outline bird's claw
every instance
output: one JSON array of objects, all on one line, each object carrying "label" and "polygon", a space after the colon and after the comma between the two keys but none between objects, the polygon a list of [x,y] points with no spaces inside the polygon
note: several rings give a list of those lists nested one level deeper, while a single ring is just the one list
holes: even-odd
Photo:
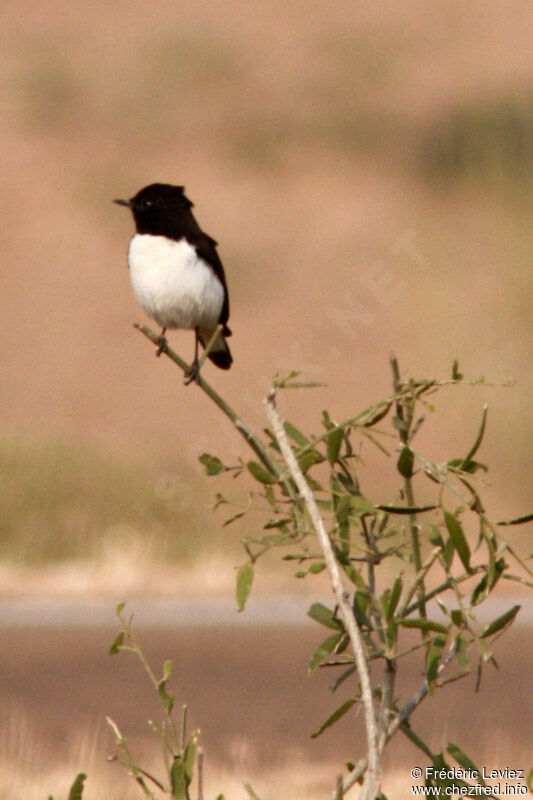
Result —
[{"label": "bird's claw", "polygon": [[184,374],[184,384],[187,385],[194,381],[196,384],[200,384],[200,372],[198,360],[195,360],[186,371]]},{"label": "bird's claw", "polygon": [[157,337],[156,343],[158,344],[158,348],[155,353],[156,357],[160,357],[162,353],[167,351],[168,345],[166,337],[163,334]]}]

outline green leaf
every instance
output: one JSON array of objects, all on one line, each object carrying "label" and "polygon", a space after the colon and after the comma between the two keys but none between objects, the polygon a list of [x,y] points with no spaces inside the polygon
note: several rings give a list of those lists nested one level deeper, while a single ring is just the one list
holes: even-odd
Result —
[{"label": "green leaf", "polygon": [[259,463],[252,460],[245,465],[255,479],[264,484],[273,484],[277,483],[277,476],[265,467]]},{"label": "green leaf", "polygon": [[268,446],[276,451],[276,452],[281,453],[279,445],[273,432],[268,428],[264,428],[263,431],[270,440]]},{"label": "green leaf", "polygon": [[449,537],[446,542],[441,553],[440,557],[445,567],[449,570],[452,563],[455,550],[453,539]]},{"label": "green leaf", "polygon": [[444,515],[447,528],[456,550],[467,572],[470,572],[470,549],[461,525],[457,518],[451,513],[445,510]]},{"label": "green leaf", "polygon": [[493,560],[492,558],[489,572],[485,574],[481,580],[475,587],[471,596],[471,605],[474,606],[480,603],[485,599],[495,586],[500,578],[507,565],[504,559],[500,558],[492,564]]},{"label": "green leaf", "polygon": [[183,762],[187,783],[188,785],[192,780],[195,761],[197,741],[200,733],[197,730],[190,738],[186,745],[183,758]]},{"label": "green leaf", "polygon": [[531,589],[533,588],[533,582],[527,580],[521,576],[515,575],[509,573],[505,573],[502,577],[507,580],[515,581],[521,583]]},{"label": "green leaf", "polygon": [[428,631],[432,631],[447,635],[448,631],[448,627],[442,624],[432,620],[421,618],[405,618],[398,620],[398,623],[404,627],[409,628],[414,628]]},{"label": "green leaf", "polygon": [[341,472],[337,472],[336,476],[338,480],[347,491],[352,495],[357,496],[362,496],[356,479],[351,476],[345,474]]},{"label": "green leaf", "polygon": [[500,521],[496,523],[499,526],[506,526],[522,524],[533,520],[533,513],[506,521]]},{"label": "green leaf", "polygon": [[481,639],[492,635],[512,623],[521,606],[520,605],[516,605],[486,626],[481,634]]},{"label": "green leaf", "polygon": [[297,381],[292,382],[285,382],[282,388],[287,389],[313,388],[321,387],[325,387],[326,385],[325,383],[317,381]]},{"label": "green leaf", "polygon": [[328,411],[323,409],[322,413],[322,417],[321,421],[326,430],[330,430],[331,428],[335,427],[335,424],[331,418]]},{"label": "green leaf", "polygon": [[443,548],[444,544],[442,537],[439,530],[434,525],[430,525],[429,530],[428,537],[432,545]]},{"label": "green leaf", "polygon": [[83,792],[84,786],[84,782],[87,776],[85,773],[79,773],[75,779],[69,791],[68,800],[81,800]]},{"label": "green leaf", "polygon": [[394,506],[381,504],[377,504],[376,508],[387,513],[401,515],[408,515],[427,512],[435,510],[438,506],[434,505],[416,506],[408,507],[410,506]]},{"label": "green leaf", "polygon": [[250,800],[260,800],[260,799],[253,789],[250,783],[246,783],[245,782],[244,787],[248,793],[250,798]]},{"label": "green leaf", "polygon": [[411,741],[423,752],[428,756],[430,760],[433,760],[434,754],[422,739],[412,730],[408,721],[406,721],[400,725],[400,729],[405,736]]},{"label": "green leaf", "polygon": [[454,359],[452,366],[452,380],[459,381],[463,379],[463,375],[459,370],[458,361]]},{"label": "green leaf", "polygon": [[224,521],[223,528],[231,524],[237,520],[245,516],[249,513],[252,507],[253,501],[253,493],[250,491],[247,505],[240,510],[236,512]]},{"label": "green leaf", "polygon": [[301,470],[304,474],[313,466],[324,461],[324,457],[315,449],[312,449],[307,451],[297,458],[297,460]]},{"label": "green leaf", "polygon": [[397,607],[401,594],[403,586],[402,577],[398,576],[395,581],[392,588],[385,612],[386,617],[387,621],[391,620]]},{"label": "green leaf", "polygon": [[289,421],[285,421],[283,424],[285,431],[290,438],[297,444],[301,447],[303,447],[309,444],[309,439],[291,423]]},{"label": "green leaf", "polygon": [[474,474],[480,470],[487,472],[489,467],[481,462],[470,459],[467,461],[461,458],[449,459],[446,465],[448,468],[456,472],[460,472]]},{"label": "green leaf", "polygon": [[397,639],[397,625],[395,620],[392,618],[388,620],[385,632],[387,649],[388,649],[387,656],[392,658],[395,654],[394,649]]},{"label": "green leaf", "polygon": [[254,566],[250,563],[246,563],[240,567],[237,573],[236,595],[238,611],[243,611],[245,606],[252,586],[254,575]]},{"label": "green leaf", "polygon": [[273,486],[269,486],[265,487],[265,497],[269,504],[274,508],[276,508],[277,503],[276,502],[276,498],[275,493],[272,487]]},{"label": "green leaf", "polygon": [[456,681],[465,677],[470,673],[470,669],[465,669],[459,668],[451,672],[447,673],[445,677],[439,677],[438,686],[440,688],[444,687],[447,683],[451,683]]},{"label": "green leaf", "polygon": [[370,601],[370,594],[367,588],[359,588],[354,594],[353,603],[352,605],[356,620],[359,626],[364,629],[371,629],[371,622],[366,612]]},{"label": "green leaf", "polygon": [[115,638],[112,643],[109,649],[109,655],[113,655],[117,654],[120,650],[121,645],[123,644],[124,638],[124,631],[120,631]]},{"label": "green leaf", "polygon": [[464,614],[460,609],[453,609],[451,612],[451,617],[452,621],[456,627],[462,627],[465,625],[466,621]]},{"label": "green leaf", "polygon": [[356,702],[357,702],[358,698],[350,698],[343,703],[338,707],[316,731],[311,734],[311,738],[316,738],[323,733],[323,731],[330,727],[349,711]]},{"label": "green leaf", "polygon": [[167,690],[166,684],[171,675],[172,669],[172,661],[166,660],[163,666],[163,676],[157,684],[158,692],[161,700],[166,710],[170,714],[174,705],[174,695]]},{"label": "green leaf", "polygon": [[335,617],[333,611],[319,602],[316,602],[312,604],[307,613],[310,618],[327,627],[337,630],[343,630],[344,628],[342,621]]},{"label": "green leaf", "polygon": [[411,478],[413,474],[414,456],[413,452],[408,446],[404,446],[402,450],[399,458],[397,464],[397,468],[401,475],[406,478]]},{"label": "green leaf", "polygon": [[355,586],[365,586],[365,580],[360,573],[359,570],[350,563],[341,563],[341,566],[348,578]]},{"label": "green leaf", "polygon": [[317,562],[312,564],[309,568],[309,573],[314,574],[318,574],[322,572],[326,567],[325,563],[323,562]]},{"label": "green leaf", "polygon": [[444,759],[442,753],[437,753],[433,755],[433,765],[435,769],[434,775],[426,781],[426,785],[439,787],[442,788],[464,785],[464,781],[458,778],[445,777],[441,777],[440,772],[444,775],[450,774],[450,766]]},{"label": "green leaf", "polygon": [[389,411],[392,406],[392,402],[390,402],[385,404],[384,408],[375,414],[368,420],[364,423],[364,427],[372,427],[380,421],[387,415]]},{"label": "green leaf", "polygon": [[470,663],[468,655],[469,647],[469,643],[462,634],[458,634],[455,640],[456,658],[458,664],[462,670],[469,671],[470,669]]},{"label": "green leaf", "polygon": [[433,786],[446,789],[448,787],[466,785],[464,781],[456,777],[443,777],[440,775],[451,775],[450,766],[444,759],[442,753],[436,753],[433,757],[433,764],[435,771],[432,777],[426,780],[426,786]]},{"label": "green leaf", "polygon": [[477,772],[479,777],[475,781],[485,787],[486,783],[481,776],[482,772],[477,766],[457,745],[452,742],[448,742],[447,747],[447,752],[464,768],[473,772]]},{"label": "green leaf", "polygon": [[262,528],[266,530],[276,528],[284,528],[288,523],[292,522],[293,518],[289,516],[285,516],[283,517],[269,520]]},{"label": "green leaf", "polygon": [[427,654],[426,665],[426,676],[430,687],[433,685],[438,674],[438,669],[447,639],[446,635],[438,634],[433,640]]},{"label": "green leaf", "polygon": [[355,672],[356,672],[357,668],[355,664],[352,664],[331,684],[330,689],[332,692],[336,691],[339,686],[349,677]]},{"label": "green leaf", "polygon": [[533,792],[533,767],[529,772],[526,781],[528,787],[531,792]]},{"label": "green leaf", "polygon": [[186,797],[187,781],[184,764],[180,756],[176,755],[173,761],[170,772],[172,797],[176,800],[182,800]]},{"label": "green leaf", "polygon": [[199,456],[199,461],[205,466],[207,475],[212,476],[216,475],[220,473],[224,470],[224,466],[222,462],[219,458],[208,453],[204,453]]},{"label": "green leaf", "polygon": [[464,459],[462,469],[465,469],[465,465],[469,463],[477,451],[482,442],[485,430],[488,408],[485,404],[483,411],[482,418],[478,434],[474,443],[468,452]]},{"label": "green leaf", "polygon": [[342,442],[343,441],[344,431],[341,427],[333,431],[327,438],[327,457],[330,464],[333,465],[338,459]]},{"label": "green leaf", "polygon": [[353,494],[350,499],[350,508],[353,514],[360,516],[366,514],[375,514],[377,510],[375,505],[360,494]]},{"label": "green leaf", "polygon": [[337,633],[325,639],[318,647],[312,655],[309,663],[307,672],[308,676],[312,675],[325,658],[331,654],[339,644],[344,635],[343,633]]}]

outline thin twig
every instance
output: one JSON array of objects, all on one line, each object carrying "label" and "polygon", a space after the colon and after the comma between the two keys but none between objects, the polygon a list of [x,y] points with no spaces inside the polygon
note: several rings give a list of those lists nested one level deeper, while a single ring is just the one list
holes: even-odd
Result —
[{"label": "thin twig", "polygon": [[[358,761],[354,768],[343,782],[343,792],[346,793],[359,779],[367,770],[368,762],[366,756]],[[328,800],[336,800],[337,796],[337,788],[328,798]]]},{"label": "thin twig", "polygon": [[361,693],[363,702],[367,740],[368,770],[367,777],[359,800],[373,800],[379,794],[380,778],[380,769],[377,746],[378,736],[368,664],[365,654],[363,638],[351,606],[348,593],[344,586],[338,564],[329,538],[313,494],[302,473],[289,442],[280,416],[276,406],[276,390],[272,389],[264,401],[266,413],[287,466],[304,502],[321,545],[333,588],[345,626],[351,640],[361,685]]},{"label": "thin twig", "polygon": [[[427,381],[402,388],[389,397],[383,399],[352,416],[333,426],[297,451],[299,456],[315,448],[316,444],[326,439],[338,430],[342,430],[351,425],[359,428],[364,427],[379,413],[389,408],[394,403],[409,396],[419,398],[428,391],[432,393],[439,390],[440,388],[458,384],[491,386],[492,384],[482,381],[465,381],[461,379],[451,379],[447,380],[439,380]],[[510,386],[510,383],[506,383],[501,386]]]},{"label": "thin twig", "polygon": [[[424,573],[422,569],[421,549],[418,523],[416,513],[409,513],[409,527],[415,572],[417,576],[416,589],[419,600],[419,612],[422,619],[427,619],[426,607],[424,598],[425,594]],[[403,400],[396,400],[396,415],[398,422],[398,434],[403,448],[408,448],[410,443],[412,422],[415,408],[415,394],[405,396]],[[405,387],[401,380],[398,362],[395,356],[391,356],[390,361],[393,377],[393,387],[396,394],[400,393]],[[415,501],[411,475],[406,474],[404,476],[404,492],[407,505],[411,508],[415,508]],[[427,631],[422,630],[422,639],[428,638]]]},{"label": "thin twig", "polygon": [[[280,471],[276,463],[270,456],[263,444],[240,418],[237,414],[205,380],[200,373],[197,384],[223,412],[231,421],[267,469],[279,478]],[[189,369],[189,365],[173,350],[167,346],[162,353],[179,366],[185,374]],[[133,326],[138,330],[156,346],[160,345],[159,336],[143,324],[137,324]]]}]

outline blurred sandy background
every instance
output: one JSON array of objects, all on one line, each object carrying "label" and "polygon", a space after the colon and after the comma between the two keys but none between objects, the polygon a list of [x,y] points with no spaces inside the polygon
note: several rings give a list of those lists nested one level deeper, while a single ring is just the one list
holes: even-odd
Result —
[{"label": "blurred sandy background", "polygon": [[[448,377],[455,357],[466,376],[501,384],[513,379],[515,387],[447,389],[436,405],[443,413],[419,435],[430,458],[461,455],[475,435],[484,403],[489,403],[489,426],[481,458],[491,464],[488,508],[498,519],[527,513],[530,496],[531,297],[533,121],[533,8],[526,2],[334,2],[184,2],[4,0],[1,11],[2,35],[2,367],[0,451],[5,510],[1,529],[2,593],[150,591],[176,593],[172,570],[206,553],[218,565],[205,580],[213,590],[230,593],[239,532],[221,531],[207,507],[217,486],[204,483],[196,456],[206,450],[234,459],[248,455],[234,431],[195,386],[184,388],[179,373],[167,359],[158,359],[131,323],[146,320],[131,294],[125,255],[133,226],[130,215],[110,202],[155,181],[185,184],[201,225],[218,240],[230,287],[233,369],[225,374],[207,364],[206,377],[252,426],[264,428],[261,401],[274,373],[297,369],[329,386],[283,399],[283,411],[308,431],[318,428],[323,407],[339,420],[390,393],[389,352],[395,351],[405,376]],[[193,335],[172,331],[169,341],[185,359],[192,355]],[[38,566],[30,582],[23,578],[28,563]],[[145,565],[159,563],[149,578]],[[379,491],[379,475],[369,488]]]}]

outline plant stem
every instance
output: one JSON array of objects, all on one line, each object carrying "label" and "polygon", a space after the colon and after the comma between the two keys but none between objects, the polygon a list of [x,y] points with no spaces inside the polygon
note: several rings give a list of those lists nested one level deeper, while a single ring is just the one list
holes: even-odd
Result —
[{"label": "plant stem", "polygon": [[[396,415],[399,423],[398,429],[400,441],[404,447],[409,447],[409,436],[413,420],[414,406],[414,398],[407,395],[403,403],[400,399],[396,401]],[[409,513],[409,528],[416,576],[420,575],[422,568],[421,550],[417,518],[415,513]],[[390,361],[393,377],[393,389],[397,395],[406,387],[402,386],[398,362],[395,356],[391,356]],[[419,600],[419,612],[421,618],[426,619],[427,617],[425,602],[425,586],[423,576],[416,587]],[[406,505],[411,508],[415,507],[415,500],[411,477],[404,477],[404,489]],[[427,639],[427,631],[422,631],[422,637]]]},{"label": "plant stem", "polygon": [[[266,448],[261,441],[239,417],[235,412],[200,374],[198,378],[198,385],[222,411],[231,421],[237,430],[245,440],[268,470],[279,477],[281,473],[277,464],[270,456]],[[185,372],[189,369],[189,365],[174,351],[168,347],[162,352]],[[145,325],[137,323],[134,327],[138,330],[156,346],[160,346],[159,337]]]},{"label": "plant stem", "polygon": [[280,416],[276,406],[276,390],[272,389],[264,401],[265,409],[286,464],[305,504],[322,548],[334,591],[345,626],[351,641],[360,680],[362,700],[364,708],[367,743],[368,772],[359,800],[372,800],[379,795],[380,779],[380,767],[378,753],[378,736],[368,662],[365,655],[364,642],[350,602],[348,592],[344,586],[334,551],[312,492],[299,466],[289,442]]}]

